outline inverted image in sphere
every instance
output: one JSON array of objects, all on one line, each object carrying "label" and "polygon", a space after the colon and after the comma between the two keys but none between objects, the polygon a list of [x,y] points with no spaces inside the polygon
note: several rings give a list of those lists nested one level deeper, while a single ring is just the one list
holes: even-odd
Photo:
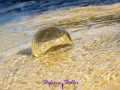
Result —
[{"label": "inverted image in sphere", "polygon": [[39,56],[44,53],[50,50],[50,49],[56,47],[54,48],[59,48],[61,46],[72,45],[72,41],[70,36],[68,32],[62,28],[57,26],[46,26],[48,27],[44,27],[39,30],[34,36],[32,42],[32,51],[35,56]]}]

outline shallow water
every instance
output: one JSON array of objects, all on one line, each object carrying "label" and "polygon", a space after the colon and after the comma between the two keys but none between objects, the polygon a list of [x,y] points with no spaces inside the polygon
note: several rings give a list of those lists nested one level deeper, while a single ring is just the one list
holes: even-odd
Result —
[{"label": "shallow water", "polygon": [[[76,6],[73,10],[71,7],[63,8],[54,11],[48,11],[40,14],[38,11],[18,12],[20,13],[12,12],[8,13],[0,16],[0,56],[1,59],[0,64],[0,89],[2,90],[6,89],[11,90],[61,90],[63,86],[57,87],[49,87],[49,85],[43,85],[43,80],[64,82],[64,80],[74,80],[80,83],[79,84],[71,85],[64,85],[64,90],[118,90],[120,87],[120,4],[112,4],[114,5],[98,6],[89,6],[80,8]],[[52,53],[48,53],[38,58],[32,57],[31,44],[32,39],[35,33],[42,27],[48,25],[56,25],[61,27],[67,30],[71,36],[74,44],[74,48],[63,52],[57,51]]]}]

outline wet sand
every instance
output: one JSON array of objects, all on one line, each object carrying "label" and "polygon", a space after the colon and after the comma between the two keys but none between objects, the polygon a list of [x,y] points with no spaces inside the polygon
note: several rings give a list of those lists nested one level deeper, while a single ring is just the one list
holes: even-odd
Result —
[{"label": "wet sand", "polygon": [[[80,83],[79,84],[71,85],[64,85],[64,89],[65,90],[118,90],[120,87],[120,4],[112,4],[114,5],[98,6],[91,6],[80,8],[70,9],[68,10],[63,8],[55,11],[49,11],[45,13],[40,14],[38,13],[29,15],[28,12],[24,12],[18,13],[12,12],[3,16],[2,15],[0,19],[3,23],[0,23],[0,60],[1,58],[0,65],[0,90],[61,90],[62,86],[60,87],[49,87],[49,85],[43,85],[43,80],[64,82],[64,80],[74,80]],[[59,52],[48,53],[38,58],[32,57],[31,44],[32,39],[34,35],[41,27],[48,25],[56,25],[61,27],[67,30],[71,36],[72,40],[75,45],[74,48],[64,52]],[[10,22],[4,23],[7,19],[9,19]],[[65,87],[66,86],[75,86],[73,87]]]}]

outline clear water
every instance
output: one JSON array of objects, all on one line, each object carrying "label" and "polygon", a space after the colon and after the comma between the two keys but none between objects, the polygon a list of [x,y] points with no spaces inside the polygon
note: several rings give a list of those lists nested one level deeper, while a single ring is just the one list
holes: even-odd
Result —
[{"label": "clear water", "polygon": [[[1,57],[0,66],[0,90],[7,90],[5,89],[12,90],[61,90],[63,87],[49,87],[49,85],[43,85],[43,80],[53,81],[58,82],[56,81],[62,82],[67,79],[68,80],[74,80],[80,83],[75,85],[64,85],[64,89],[65,90],[118,90],[120,87],[120,3],[115,4],[100,6],[74,7],[68,7],[42,13],[35,11],[21,12],[17,13],[13,11],[6,14],[0,16],[0,59]],[[31,42],[34,35],[40,28],[47,25],[56,25],[61,27],[67,30],[71,36],[74,43],[74,48],[64,52],[57,51],[52,54],[48,53],[38,58],[32,57],[31,46]],[[70,86],[66,88],[65,86]]]}]

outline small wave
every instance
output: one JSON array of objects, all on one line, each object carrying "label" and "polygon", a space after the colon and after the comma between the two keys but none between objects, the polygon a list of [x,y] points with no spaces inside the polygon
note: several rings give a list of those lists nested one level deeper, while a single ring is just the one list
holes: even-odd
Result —
[{"label": "small wave", "polygon": [[55,1],[47,0],[42,0],[44,1],[38,0],[29,1],[27,0],[17,0],[19,1],[15,0],[10,0],[6,1],[4,0],[0,0],[0,9],[1,7],[0,12],[1,14],[16,10],[19,11],[24,11],[33,10],[40,9],[42,11],[47,11],[53,9],[55,9],[68,6],[76,6],[83,7],[91,5],[96,5],[94,6],[98,5],[102,5],[115,3],[119,3],[120,1],[120,0],[53,0]]}]

